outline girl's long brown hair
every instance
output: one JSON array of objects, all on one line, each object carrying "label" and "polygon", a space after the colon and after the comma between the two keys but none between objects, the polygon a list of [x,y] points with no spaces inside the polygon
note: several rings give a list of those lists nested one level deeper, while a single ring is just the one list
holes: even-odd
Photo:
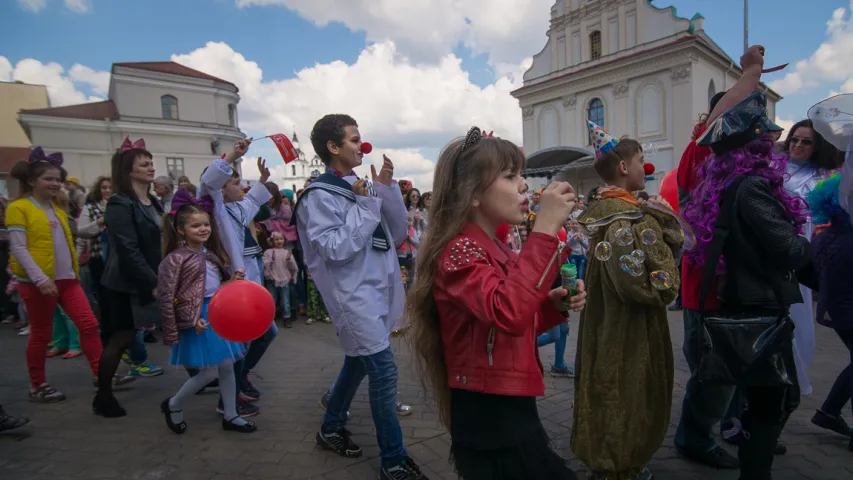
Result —
[{"label": "girl's long brown hair", "polygon": [[446,427],[450,427],[450,390],[447,378],[447,369],[442,341],[440,320],[433,294],[433,285],[439,258],[447,245],[461,232],[464,226],[472,217],[474,210],[473,203],[500,175],[519,172],[524,168],[525,158],[519,147],[506,140],[495,138],[484,138],[461,153],[462,138],[453,141],[442,150],[435,169],[432,196],[432,203],[428,213],[428,226],[418,250],[416,276],[408,298],[408,314],[411,330],[409,341],[415,353],[415,364],[426,393],[431,391],[436,402],[439,419]]},{"label": "girl's long brown hair", "polygon": [[182,238],[176,228],[183,226],[192,215],[199,213],[203,213],[208,215],[211,228],[211,234],[205,246],[209,251],[218,257],[227,269],[230,265],[230,259],[224,248],[219,235],[217,224],[213,215],[208,213],[198,206],[190,204],[186,204],[179,207],[174,214],[168,213],[162,216],[162,226],[163,236],[162,249],[164,258],[173,251],[182,246]]}]

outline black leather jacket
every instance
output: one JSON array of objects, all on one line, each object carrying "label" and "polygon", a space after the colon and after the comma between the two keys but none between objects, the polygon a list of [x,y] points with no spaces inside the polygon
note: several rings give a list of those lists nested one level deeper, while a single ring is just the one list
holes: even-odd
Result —
[{"label": "black leather jacket", "polygon": [[735,213],[729,236],[723,249],[726,271],[722,281],[719,297],[725,307],[775,307],[779,305],[770,282],[770,276],[776,276],[781,280],[783,303],[787,305],[803,302],[796,272],[811,265],[812,255],[810,241],[799,235],[780,202],[773,197],[769,181],[759,176],[748,176],[740,185],[736,196]]},{"label": "black leather jacket", "polygon": [[[114,194],[109,198],[105,212],[104,219],[109,238],[110,249],[101,282],[103,286],[114,291],[139,295],[141,304],[154,302],[153,290],[157,285],[159,264],[162,258],[161,249],[161,233],[160,226],[143,213],[137,201],[123,194]],[[159,214],[163,213],[158,201],[152,197],[152,204]]]}]

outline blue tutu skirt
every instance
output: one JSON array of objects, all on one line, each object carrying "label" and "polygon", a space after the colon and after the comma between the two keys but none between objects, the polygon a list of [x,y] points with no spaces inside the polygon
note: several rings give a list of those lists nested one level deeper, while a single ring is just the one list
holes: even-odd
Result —
[{"label": "blue tutu skirt", "polygon": [[[209,327],[203,331],[197,334],[194,328],[183,330],[179,333],[179,343],[171,346],[170,365],[194,368],[206,368],[218,366],[224,362],[235,362],[243,358],[246,352],[244,344],[225,340],[216,333]],[[207,313],[209,298],[205,298],[202,309],[201,318],[207,319]]]}]

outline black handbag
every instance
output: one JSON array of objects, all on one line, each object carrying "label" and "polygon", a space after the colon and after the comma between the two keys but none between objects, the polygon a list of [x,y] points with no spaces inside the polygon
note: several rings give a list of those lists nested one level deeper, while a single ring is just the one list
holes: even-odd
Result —
[{"label": "black handbag", "polygon": [[[793,338],[794,324],[788,313],[788,307],[782,303],[781,281],[778,276],[767,275],[779,305],[778,314],[764,315],[752,315],[745,309],[743,313],[735,312],[705,312],[705,302],[735,214],[735,200],[739,186],[746,177],[739,177],[733,181],[725,193],[719,215],[714,227],[714,236],[708,248],[699,306],[702,332],[700,349],[701,355],[697,376],[700,381],[747,386],[763,386],[767,387],[796,386],[797,382],[793,351]],[[756,269],[764,269],[758,260],[746,260],[753,262]]]}]

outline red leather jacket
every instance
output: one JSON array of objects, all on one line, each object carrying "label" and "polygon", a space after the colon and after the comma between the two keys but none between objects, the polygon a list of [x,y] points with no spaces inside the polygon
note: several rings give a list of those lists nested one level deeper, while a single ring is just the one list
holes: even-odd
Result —
[{"label": "red leather jacket", "polygon": [[434,297],[439,314],[445,360],[450,387],[491,394],[521,396],[543,396],[545,391],[542,365],[538,357],[537,335],[566,320],[566,314],[559,312],[547,298],[562,262],[558,255],[559,242],[557,237],[533,232],[517,257],[508,247],[494,241],[476,224],[468,223],[460,234],[449,243],[439,258],[434,287]]}]

